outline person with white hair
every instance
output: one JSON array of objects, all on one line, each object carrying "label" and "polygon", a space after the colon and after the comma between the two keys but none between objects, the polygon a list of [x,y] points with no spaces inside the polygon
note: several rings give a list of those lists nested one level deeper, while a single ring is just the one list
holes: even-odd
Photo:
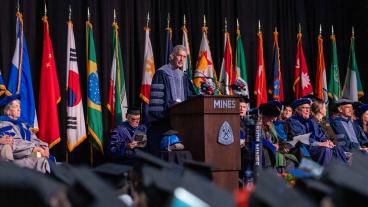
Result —
[{"label": "person with white hair", "polygon": [[3,114],[5,115],[0,116],[0,141],[1,159],[14,163],[19,166],[37,170],[43,173],[50,172],[50,166],[48,161],[49,153],[48,144],[40,140],[30,129],[30,127],[19,118],[21,113],[19,96],[15,95],[3,97],[0,101],[0,107],[3,107]]}]

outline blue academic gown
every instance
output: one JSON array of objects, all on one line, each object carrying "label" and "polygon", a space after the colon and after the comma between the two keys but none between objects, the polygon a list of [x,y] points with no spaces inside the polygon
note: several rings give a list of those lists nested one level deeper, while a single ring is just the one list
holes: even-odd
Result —
[{"label": "blue academic gown", "polygon": [[347,160],[344,151],[340,146],[335,146],[334,148],[330,148],[314,145],[318,142],[324,142],[328,140],[328,138],[326,134],[320,126],[314,120],[310,118],[306,119],[298,115],[294,115],[288,119],[291,129],[293,136],[296,136],[304,134],[311,133],[309,142],[310,140],[309,152],[312,159],[322,165],[326,165],[330,162],[333,157],[337,158],[345,163]]},{"label": "blue academic gown", "polygon": [[338,137],[339,135],[338,140],[337,140],[344,150],[348,152],[352,151],[357,150],[362,146],[368,145],[368,140],[362,128],[356,122],[352,122],[353,124],[353,129],[355,133],[358,143],[352,142],[349,138],[348,133],[345,129],[343,125],[343,123],[347,123],[352,120],[339,116],[337,116],[331,123],[331,125],[335,132]]},{"label": "blue academic gown", "polygon": [[[152,81],[150,93],[149,114],[151,120],[150,127],[148,130],[148,148],[149,152],[157,156],[159,155],[161,138],[163,133],[171,129],[169,118],[169,108],[175,104],[176,104],[176,100],[173,100],[172,94],[170,80],[173,74],[167,73],[167,67],[171,67],[170,64],[163,66],[156,71]],[[184,94],[184,101],[190,97],[195,95],[194,87],[192,83],[189,79],[187,73],[184,73],[182,77]]]},{"label": "blue academic gown", "polygon": [[138,127],[134,128],[126,121],[120,124],[115,128],[111,131],[111,135],[110,140],[107,146],[107,153],[112,160],[113,161],[126,164],[133,164],[135,157],[135,150],[133,149],[128,149],[127,144],[133,141],[134,135],[137,131],[138,132],[146,133],[147,129],[145,125],[139,125]]}]

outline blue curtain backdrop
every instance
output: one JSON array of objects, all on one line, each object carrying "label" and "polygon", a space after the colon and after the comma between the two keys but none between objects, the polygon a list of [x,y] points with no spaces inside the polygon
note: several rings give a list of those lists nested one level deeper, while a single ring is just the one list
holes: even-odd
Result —
[{"label": "blue curtain backdrop", "polygon": [[[113,8],[117,13],[127,90],[130,105],[140,105],[139,92],[141,83],[144,46],[144,33],[143,28],[146,23],[146,14],[150,12],[151,39],[155,58],[156,70],[163,64],[165,52],[165,28],[167,24],[167,14],[170,13],[173,32],[173,45],[181,43],[182,33],[180,29],[183,21],[183,15],[186,14],[192,55],[192,63],[195,64],[201,38],[201,29],[203,22],[203,15],[206,14],[207,24],[209,29],[208,36],[216,70],[219,72],[223,53],[223,38],[224,18],[227,18],[233,49],[235,48],[236,30],[236,17],[239,21],[247,60],[250,91],[253,91],[256,67],[257,36],[258,20],[261,20],[264,42],[265,64],[267,72],[268,86],[272,83],[272,33],[275,26],[278,28],[280,41],[282,74],[284,82],[285,95],[289,102],[292,95],[293,71],[295,61],[296,39],[298,23],[302,25],[304,51],[306,56],[312,82],[314,84],[316,67],[317,37],[320,23],[323,27],[323,32],[327,73],[329,73],[331,47],[329,38],[332,23],[334,25],[337,42],[341,81],[343,82],[345,77],[351,33],[351,26],[355,26],[357,60],[365,91],[367,92],[368,85],[363,78],[367,76],[368,60],[367,56],[368,46],[368,21],[366,17],[368,10],[368,2],[363,0],[352,1],[336,0],[46,0],[50,29],[62,98],[59,108],[60,127],[62,142],[54,147],[53,152],[61,161],[65,159],[66,92],[64,88],[66,79],[66,51],[68,8],[70,3],[72,8],[81,85],[84,100],[86,104],[86,56],[85,23],[87,16],[87,7],[90,7],[91,19],[94,26],[98,68],[100,73],[102,102],[106,104],[108,93],[108,86],[112,57],[112,34]],[[42,23],[41,19],[44,12],[44,0],[20,0],[20,9],[23,14],[25,35],[27,40],[36,102],[38,102],[41,57],[42,51]],[[0,7],[1,16],[0,21],[0,67],[6,82],[15,45],[16,0],[2,0]],[[71,163],[88,162],[89,158],[88,142],[86,141],[71,154]],[[105,106],[103,108],[105,137],[108,137],[110,126],[109,116]],[[95,161],[103,161],[102,156],[96,152]]]}]

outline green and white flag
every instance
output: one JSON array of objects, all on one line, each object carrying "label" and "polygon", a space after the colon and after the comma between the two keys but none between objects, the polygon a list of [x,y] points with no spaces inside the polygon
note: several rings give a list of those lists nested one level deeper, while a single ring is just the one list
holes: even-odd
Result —
[{"label": "green and white flag", "polygon": [[353,101],[358,101],[358,99],[364,95],[364,94],[360,78],[359,72],[355,55],[355,42],[354,31],[353,31],[351,39],[350,51],[348,65],[347,72],[345,80],[345,82],[342,93],[344,98],[347,98]]},{"label": "green and white flag", "polygon": [[328,89],[328,93],[329,97],[333,100],[333,104],[334,103],[341,98],[341,88],[340,79],[338,62],[337,49],[336,42],[336,38],[334,34],[332,34],[330,38],[331,38],[332,58],[330,70],[330,75]]},{"label": "green and white flag", "polygon": [[236,76],[236,89],[234,90],[234,94],[237,94],[243,96],[249,96],[248,84],[247,75],[247,68],[245,55],[240,30],[238,26],[237,31],[236,51],[235,59],[236,58],[235,62]]}]

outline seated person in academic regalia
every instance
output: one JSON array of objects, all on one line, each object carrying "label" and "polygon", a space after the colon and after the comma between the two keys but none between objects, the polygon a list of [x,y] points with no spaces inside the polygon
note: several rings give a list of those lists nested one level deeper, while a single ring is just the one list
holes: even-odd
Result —
[{"label": "seated person in academic regalia", "polygon": [[339,145],[341,145],[346,152],[351,152],[355,150],[359,150],[366,153],[368,152],[368,140],[361,127],[356,123],[352,120],[353,112],[353,101],[346,99],[341,99],[336,102],[336,106],[339,112],[335,119],[330,123],[335,132],[337,136],[337,141]]},{"label": "seated person in academic regalia", "polygon": [[262,131],[261,136],[262,134],[263,156],[263,168],[275,167],[279,172],[283,172],[287,168],[293,168],[298,161],[294,155],[288,154],[289,150],[289,147],[282,136],[283,136],[283,132],[281,133],[280,129],[276,129],[274,122],[279,115],[281,111],[279,107],[272,102],[268,102],[270,103],[262,104],[259,108],[262,119]]},{"label": "seated person in academic regalia", "polygon": [[18,166],[25,167],[37,170],[43,173],[50,172],[50,168],[48,160],[49,152],[48,144],[38,139],[34,133],[30,131],[30,127],[19,118],[21,113],[20,108],[21,103],[18,95],[4,96],[0,101],[0,107],[3,107],[3,114],[5,115],[0,116],[0,143],[1,159],[17,164]]},{"label": "seated person in academic regalia", "polygon": [[309,138],[310,146],[303,145],[298,149],[304,150],[308,150],[307,153],[309,153],[311,158],[315,161],[322,165],[326,165],[330,163],[331,159],[334,157],[345,163],[347,159],[343,150],[340,146],[335,146],[322,129],[316,122],[315,120],[310,117],[310,110],[312,101],[308,98],[302,98],[294,101],[292,105],[295,110],[296,114],[289,118],[288,122],[291,128],[292,136],[305,135],[309,134]]},{"label": "seated person in academic regalia", "polygon": [[367,138],[368,136],[368,104],[363,104],[357,108],[356,113],[355,112],[357,119],[355,121],[363,130]]},{"label": "seated person in academic regalia", "polygon": [[147,141],[146,136],[147,127],[139,122],[141,117],[139,108],[130,107],[127,112],[127,121],[122,122],[111,131],[111,136],[108,144],[107,145],[107,155],[111,158],[113,162],[121,163],[131,165],[133,165],[135,160],[135,149],[138,147],[144,147],[144,143]]}]

